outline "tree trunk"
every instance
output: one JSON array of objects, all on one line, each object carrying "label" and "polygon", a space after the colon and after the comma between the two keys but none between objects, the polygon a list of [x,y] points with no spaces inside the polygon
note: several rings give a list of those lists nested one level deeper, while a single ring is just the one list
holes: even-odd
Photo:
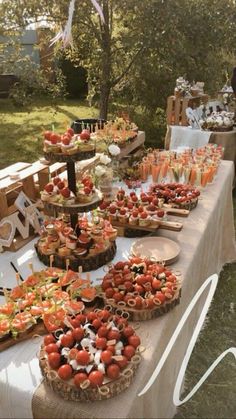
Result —
[{"label": "tree trunk", "polygon": [[102,58],[102,62],[100,90],[100,119],[107,119],[108,107],[109,99],[111,88],[111,38],[110,27],[109,4],[109,0],[103,0],[103,11],[105,22],[102,26],[101,31],[101,40]]},{"label": "tree trunk", "polygon": [[109,85],[105,85],[101,87],[100,98],[100,109],[99,111],[100,119],[107,119],[108,108],[110,92],[110,88]]}]

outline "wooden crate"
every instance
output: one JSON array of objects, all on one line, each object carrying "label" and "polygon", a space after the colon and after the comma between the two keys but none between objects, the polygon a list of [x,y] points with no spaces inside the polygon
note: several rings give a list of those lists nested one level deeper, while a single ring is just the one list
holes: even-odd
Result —
[{"label": "wooden crate", "polygon": [[196,96],[180,97],[172,96],[168,97],[167,102],[166,114],[167,118],[167,124],[170,125],[178,125],[187,126],[188,124],[186,113],[186,109],[189,105],[190,100],[194,103],[194,102],[203,101],[205,104],[208,100],[208,95],[202,94],[203,95]]}]

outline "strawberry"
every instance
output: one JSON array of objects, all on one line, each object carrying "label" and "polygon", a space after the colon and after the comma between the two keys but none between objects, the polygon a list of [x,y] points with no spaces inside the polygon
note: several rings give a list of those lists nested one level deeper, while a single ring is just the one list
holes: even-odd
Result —
[{"label": "strawberry", "polygon": [[132,209],[133,209],[134,204],[132,202],[128,202],[127,207],[127,208],[131,210]]},{"label": "strawberry", "polygon": [[111,214],[115,214],[116,212],[116,207],[114,206],[110,206],[109,211]]},{"label": "strawberry", "polygon": [[124,201],[116,201],[117,208],[118,207],[120,208],[123,207],[124,203]]},{"label": "strawberry", "polygon": [[62,196],[66,198],[69,198],[70,196],[70,191],[68,187],[64,187],[66,188],[61,189],[61,191],[60,191]]},{"label": "strawberry", "polygon": [[49,193],[51,193],[53,191],[54,187],[55,186],[51,183],[47,183],[49,184],[45,185],[44,190]]},{"label": "strawberry", "polygon": [[120,215],[125,215],[126,213],[126,209],[125,208],[121,208],[119,211]]},{"label": "strawberry", "polygon": [[84,129],[80,134],[80,139],[87,141],[90,139],[90,131],[86,129]]},{"label": "strawberry", "polygon": [[142,202],[148,202],[148,196],[145,194],[144,193],[141,197]]},{"label": "strawberry", "polygon": [[61,138],[62,137],[58,134],[54,133],[52,133],[50,137],[50,140],[52,144],[57,144],[57,142],[60,142]]},{"label": "strawberry", "polygon": [[147,212],[143,211],[140,215],[140,216],[142,219],[146,219],[148,215]]},{"label": "strawberry", "polygon": [[62,136],[62,143],[65,145],[69,145],[71,141],[71,137],[67,135],[63,135],[65,136]]},{"label": "strawberry", "polygon": [[49,141],[51,140],[51,136],[52,132],[50,131],[45,131],[44,134],[44,138]]},{"label": "strawberry", "polygon": [[88,195],[91,193],[91,189],[87,186],[85,186],[84,188],[84,192],[87,196]]},{"label": "strawberry", "polygon": [[138,212],[141,213],[144,211],[144,207],[143,206],[139,206],[138,208]]},{"label": "strawberry", "polygon": [[138,200],[138,196],[137,198],[136,194],[135,194],[131,196],[131,200],[134,202],[137,202]]},{"label": "strawberry", "polygon": [[54,177],[52,180],[54,185],[56,185],[62,180],[58,177]]},{"label": "strawberry", "polygon": [[158,206],[159,202],[158,198],[153,198],[152,203],[153,205]]},{"label": "strawberry", "polygon": [[65,183],[62,181],[58,182],[57,185],[58,189],[60,189],[60,190],[64,188],[65,188]]},{"label": "strawberry", "polygon": [[130,197],[135,196],[136,196],[136,194],[133,190],[131,193],[130,191]]},{"label": "strawberry", "polygon": [[158,210],[157,212],[157,216],[161,218],[164,217],[165,213],[163,210]]},{"label": "strawberry", "polygon": [[68,134],[72,137],[74,134],[74,130],[71,128],[67,128],[67,134]]},{"label": "strawberry", "polygon": [[93,183],[91,180],[87,180],[84,184],[84,186],[86,186],[90,188],[91,189],[93,189],[94,184]]},{"label": "strawberry", "polygon": [[88,182],[90,181],[90,177],[88,176],[84,177],[81,181],[81,183],[85,184],[84,185]]},{"label": "strawberry", "polygon": [[132,216],[136,218],[137,216],[138,218],[138,213],[139,215],[138,210],[134,210],[132,213]]}]

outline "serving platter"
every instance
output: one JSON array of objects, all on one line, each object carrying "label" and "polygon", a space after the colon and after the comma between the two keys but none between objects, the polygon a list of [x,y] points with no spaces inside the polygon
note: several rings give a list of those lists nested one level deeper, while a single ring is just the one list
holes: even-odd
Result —
[{"label": "serving platter", "polygon": [[139,256],[153,260],[159,261],[160,262],[164,262],[167,266],[177,261],[180,253],[180,248],[179,244],[174,241],[164,237],[146,237],[138,240],[133,243],[131,247],[131,253],[135,256]]}]

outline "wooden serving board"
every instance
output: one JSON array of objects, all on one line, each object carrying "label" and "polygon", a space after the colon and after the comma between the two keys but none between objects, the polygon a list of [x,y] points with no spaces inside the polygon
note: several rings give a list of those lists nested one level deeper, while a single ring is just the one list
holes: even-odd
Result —
[{"label": "wooden serving board", "polygon": [[33,328],[28,331],[24,332],[23,333],[18,335],[18,337],[14,338],[10,336],[7,339],[0,342],[0,352],[5,350],[14,345],[21,342],[34,337],[36,335],[43,335],[47,333],[47,332],[42,321],[38,322]]},{"label": "wooden serving board", "polygon": [[185,209],[180,209],[172,207],[167,204],[164,204],[163,207],[166,213],[166,214],[179,216],[180,217],[188,217],[190,212],[189,210]]},{"label": "wooden serving board", "polygon": [[159,226],[155,227],[145,226],[133,225],[128,223],[124,224],[117,221],[112,221],[112,226],[118,229],[118,235],[124,236],[124,230],[127,229],[137,230],[151,232],[156,232],[159,228],[178,232],[182,230],[183,226],[183,224],[179,222],[167,221],[160,221],[160,222]]},{"label": "wooden serving board", "polygon": [[75,162],[89,159],[95,156],[95,147],[93,150],[85,151],[79,151],[76,153],[70,155],[70,154],[57,153],[49,152],[44,151],[44,156],[47,161],[54,162]]},{"label": "wooden serving board", "polygon": [[44,207],[47,211],[55,211],[56,213],[61,212],[69,214],[76,214],[90,211],[97,208],[97,207],[102,201],[103,196],[101,192],[97,190],[97,191],[94,197],[90,202],[84,203],[70,204],[72,205],[61,204],[47,201],[43,201]]}]

